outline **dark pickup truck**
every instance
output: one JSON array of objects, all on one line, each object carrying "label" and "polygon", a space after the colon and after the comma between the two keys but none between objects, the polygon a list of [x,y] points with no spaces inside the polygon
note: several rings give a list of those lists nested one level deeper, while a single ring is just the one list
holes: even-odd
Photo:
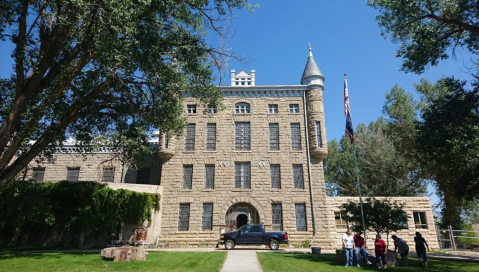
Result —
[{"label": "dark pickup truck", "polygon": [[257,224],[255,225],[244,225],[235,231],[221,234],[219,241],[220,245],[225,245],[225,249],[233,249],[237,245],[269,245],[270,249],[274,250],[278,249],[280,244],[289,244],[287,232],[265,232],[263,225]]}]

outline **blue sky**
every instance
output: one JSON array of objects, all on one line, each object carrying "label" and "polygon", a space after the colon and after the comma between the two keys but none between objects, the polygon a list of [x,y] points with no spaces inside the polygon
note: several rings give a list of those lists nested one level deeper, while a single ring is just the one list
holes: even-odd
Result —
[{"label": "blue sky", "polygon": [[[434,83],[444,75],[452,75],[465,79],[469,77],[463,64],[468,58],[466,53],[459,52],[456,60],[452,59],[440,63],[440,67],[430,67],[424,75],[406,74],[400,70],[401,60],[394,56],[399,45],[384,39],[375,19],[377,11],[366,5],[366,1],[341,0],[329,1],[305,0],[298,1],[286,0],[259,0],[261,7],[256,9],[255,14],[244,11],[238,12],[232,22],[234,36],[228,40],[229,46],[236,55],[249,57],[249,63],[245,65],[231,59],[228,70],[234,69],[238,72],[244,70],[248,72],[252,69],[256,69],[256,85],[299,85],[308,56],[308,43],[311,42],[314,57],[325,78],[324,100],[328,141],[339,138],[344,134],[345,122],[343,107],[343,75],[347,72],[352,118],[354,128],[358,123],[374,121],[382,115],[382,109],[385,99],[385,95],[396,83],[408,91],[414,92],[413,84],[424,77]],[[257,1],[250,0],[253,5]],[[229,84],[229,76],[225,83]]]}]

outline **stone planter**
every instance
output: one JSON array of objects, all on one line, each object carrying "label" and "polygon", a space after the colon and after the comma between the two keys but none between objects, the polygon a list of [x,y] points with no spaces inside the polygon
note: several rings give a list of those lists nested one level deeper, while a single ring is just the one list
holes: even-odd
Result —
[{"label": "stone planter", "polygon": [[122,247],[111,247],[101,250],[101,255],[104,259],[116,261],[120,262],[131,261],[145,261],[148,254],[145,250],[146,249],[135,247],[129,246],[126,246]]}]

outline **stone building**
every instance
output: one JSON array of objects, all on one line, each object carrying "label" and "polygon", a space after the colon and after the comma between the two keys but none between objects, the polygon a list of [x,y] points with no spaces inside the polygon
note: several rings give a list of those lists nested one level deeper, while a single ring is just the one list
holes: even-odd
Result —
[{"label": "stone building", "polygon": [[[299,85],[256,86],[254,69],[249,73],[231,71],[231,86],[221,86],[225,107],[222,111],[212,107],[204,108],[195,98],[185,95],[184,104],[184,113],[188,121],[185,136],[168,140],[164,133],[155,133],[151,141],[157,150],[157,155],[148,161],[139,169],[126,169],[119,163],[106,159],[109,155],[107,151],[94,154],[85,158],[67,147],[73,144],[72,138],[56,156],[58,160],[51,164],[32,164],[27,174],[38,180],[94,180],[108,183],[113,188],[124,188],[142,192],[161,193],[161,211],[157,213],[148,231],[147,239],[151,244],[157,240],[172,246],[216,244],[220,233],[233,230],[247,223],[262,223],[268,231],[287,231],[292,244],[298,244],[315,239],[313,244],[328,249],[339,248],[341,235],[346,231],[347,223],[343,221],[338,207],[352,197],[326,197],[323,167],[323,160],[327,155],[327,143],[323,95],[325,79],[310,50],[308,59]],[[411,243],[416,230],[420,229],[432,248],[438,248],[430,201],[428,197],[402,197],[396,199],[405,203],[409,229],[398,234]]]}]

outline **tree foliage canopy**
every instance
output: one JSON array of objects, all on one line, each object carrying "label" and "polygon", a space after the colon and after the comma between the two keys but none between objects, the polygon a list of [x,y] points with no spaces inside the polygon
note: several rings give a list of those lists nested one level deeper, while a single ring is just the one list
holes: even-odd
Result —
[{"label": "tree foliage canopy", "polygon": [[[363,202],[364,220],[364,229],[374,232],[378,234],[385,233],[388,238],[390,233],[403,229],[407,229],[407,218],[404,209],[404,204],[385,198],[383,199],[369,198]],[[359,231],[363,230],[361,210],[360,203],[351,201],[349,201],[341,206],[341,213],[343,217],[351,226],[354,231]]]},{"label": "tree foliage canopy", "polygon": [[436,66],[440,60],[447,59],[450,54],[448,50],[459,48],[464,48],[474,55],[479,55],[479,1],[475,0],[400,0],[368,0],[368,5],[380,10],[377,18],[379,25],[382,29],[382,35],[387,38],[391,38],[394,43],[401,43],[396,56],[403,58],[402,70],[415,73],[423,73],[429,65]]},{"label": "tree foliage canopy", "polygon": [[[391,139],[384,133],[387,128],[387,124],[384,119],[380,118],[375,122],[373,122],[367,126],[363,124],[359,124],[356,128],[355,136],[357,161],[362,195],[369,196],[414,196],[421,195],[426,193],[425,183],[421,176],[417,175],[415,169],[417,166],[404,156],[396,147]],[[358,196],[357,180],[354,162],[354,154],[353,147],[350,143],[347,136],[343,136],[338,144],[336,140],[332,140],[328,145],[328,157],[324,160],[325,174],[328,195],[353,196]]]},{"label": "tree foliage canopy", "polygon": [[[61,143],[66,133],[75,134],[78,142],[89,143],[98,135],[105,135],[118,145],[126,146],[130,143],[145,142],[146,131],[160,128],[172,135],[181,133],[186,120],[181,117],[184,92],[197,97],[205,104],[217,105],[221,102],[219,90],[213,84],[212,66],[221,67],[223,61],[229,56],[220,43],[217,49],[206,42],[205,36],[208,31],[216,32],[222,41],[227,32],[226,24],[222,23],[235,8],[250,7],[246,0],[83,0],[23,1],[5,0],[0,3],[0,40],[14,44],[12,55],[14,62],[11,78],[0,79],[0,179],[0,185],[10,180],[35,157],[55,142]],[[29,140],[35,140],[34,144],[28,145]]]}]

